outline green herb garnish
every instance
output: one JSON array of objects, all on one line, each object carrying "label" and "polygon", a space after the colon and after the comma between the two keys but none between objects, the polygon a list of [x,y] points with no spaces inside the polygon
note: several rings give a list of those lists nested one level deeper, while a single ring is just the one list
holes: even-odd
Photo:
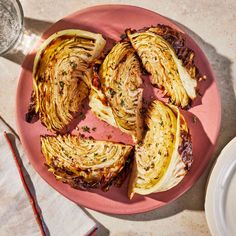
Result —
[{"label": "green herb garnish", "polygon": [[64,84],[66,84],[62,81],[60,81],[59,84],[62,90],[64,88]]},{"label": "green herb garnish", "polygon": [[62,72],[63,77],[64,76],[68,74],[67,73],[64,69]]},{"label": "green herb garnish", "polygon": [[76,69],[77,68],[77,64],[75,62],[71,61],[70,64],[72,68],[72,69]]},{"label": "green herb garnish", "polygon": [[85,117],[84,113],[82,112],[80,112],[79,115],[80,119],[84,119]]},{"label": "green herb garnish", "polygon": [[82,126],[82,130],[85,132],[91,133],[90,132],[90,128],[87,126]]},{"label": "green herb garnish", "polygon": [[112,98],[116,93],[112,88],[109,88],[109,92]]},{"label": "green herb garnish", "polygon": [[141,140],[138,142],[138,144],[139,146],[143,144]]}]

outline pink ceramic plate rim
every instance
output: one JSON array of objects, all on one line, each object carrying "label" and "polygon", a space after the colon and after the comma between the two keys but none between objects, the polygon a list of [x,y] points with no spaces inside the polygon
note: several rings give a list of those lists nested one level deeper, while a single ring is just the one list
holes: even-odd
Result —
[{"label": "pink ceramic plate rim", "polygon": [[[198,47],[196,43],[192,40],[192,44],[198,49],[198,56],[203,59],[206,64],[205,66],[209,72],[213,80],[212,82],[214,87],[213,89],[215,98],[214,104],[216,113],[215,115],[218,119],[215,125],[214,136],[211,138],[212,146],[208,151],[204,157],[204,159],[202,162],[202,167],[197,171],[191,174],[191,181],[185,184],[183,188],[172,198],[166,202],[162,201],[157,201],[156,204],[151,203],[141,207],[131,207],[129,208],[127,204],[125,208],[119,208],[114,206],[110,208],[110,207],[104,208],[104,205],[96,204],[92,201],[87,201],[79,199],[78,194],[69,195],[65,188],[58,186],[57,182],[53,181],[49,178],[47,176],[43,170],[42,172],[42,166],[39,166],[35,157],[31,156],[27,147],[28,146],[24,138],[24,133],[25,131],[23,127],[22,121],[20,118],[22,115],[20,107],[21,105],[21,96],[20,85],[22,81],[22,77],[20,78],[17,90],[16,103],[16,119],[18,132],[23,146],[27,156],[33,166],[43,179],[50,185],[59,192],[69,199],[83,206],[102,212],[114,214],[134,214],[149,211],[167,204],[173,201],[185,192],[194,184],[204,171],[204,167],[206,167],[213,153],[215,145],[216,144],[220,128],[221,120],[221,109],[220,96],[217,88],[216,83],[212,69],[207,59],[202,50]],[[191,39],[182,29],[170,20],[156,13],[149,10],[138,7],[126,5],[100,5],[81,10],[68,16],[62,19],[72,19],[80,14],[94,10],[98,10],[102,8],[107,9],[123,8],[124,9],[143,11],[143,12],[157,15],[161,19],[167,24],[176,28],[183,32]],[[54,26],[57,22],[49,29],[46,32],[50,31]],[[25,72],[23,68],[21,73]]]}]

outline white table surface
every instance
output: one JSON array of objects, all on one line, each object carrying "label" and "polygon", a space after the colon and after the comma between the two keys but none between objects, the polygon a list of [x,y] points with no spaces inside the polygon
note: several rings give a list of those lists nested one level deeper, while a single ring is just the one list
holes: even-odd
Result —
[{"label": "white table surface", "polygon": [[[98,4],[112,3],[136,5],[150,9],[170,18],[183,26],[186,30],[196,41],[206,54],[214,70],[222,99],[222,126],[215,154],[213,159],[215,159],[224,145],[230,141],[236,134],[236,102],[235,98],[236,84],[236,1],[204,0],[194,1],[190,0],[172,1],[159,0],[147,1],[130,0],[124,1],[76,0],[21,0],[25,16],[25,26],[30,37],[24,38],[23,52],[13,53],[0,58],[0,116],[16,131],[15,114],[15,98],[21,62],[27,49],[31,47],[36,38],[49,26],[61,18],[77,10]],[[126,236],[157,235],[163,236],[186,235],[197,236],[210,235],[205,216],[204,209],[205,187],[212,162],[208,168],[196,184],[186,193],[174,202],[162,208],[143,214],[123,216],[102,214],[85,208],[84,210],[97,221],[100,226],[97,235],[102,236],[110,235],[117,236],[125,235]]]}]

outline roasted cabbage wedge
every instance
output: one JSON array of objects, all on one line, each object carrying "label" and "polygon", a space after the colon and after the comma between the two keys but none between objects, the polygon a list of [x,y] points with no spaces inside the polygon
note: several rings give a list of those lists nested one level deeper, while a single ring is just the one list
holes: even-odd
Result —
[{"label": "roasted cabbage wedge", "polygon": [[108,54],[100,67],[98,77],[99,82],[96,88],[96,83],[92,85],[93,89],[91,90],[90,105],[95,114],[105,121],[114,126],[117,126],[122,131],[132,136],[135,143],[139,142],[142,137],[142,132],[143,124],[141,116],[142,100],[143,89],[140,87],[142,83],[140,65],[138,58],[129,42],[118,42]]},{"label": "roasted cabbage wedge", "polygon": [[89,106],[90,106],[93,113],[100,119],[115,127],[117,127],[117,123],[116,122],[111,108],[108,103],[107,99],[101,87],[101,81],[98,74],[99,68],[101,66],[102,60],[97,60],[93,67],[93,74],[90,87],[91,87],[90,93],[89,96]]},{"label": "roasted cabbage wedge", "polygon": [[57,180],[59,180],[70,185],[74,188],[81,189],[99,188],[100,187],[105,191],[109,189],[109,187],[113,182],[118,183],[121,176],[124,177],[124,171],[127,173],[131,159],[131,157],[133,146],[104,141],[97,141],[76,136],[68,135],[59,135],[57,136],[41,136],[41,150],[46,160],[46,165],[48,166],[48,170],[54,174]]},{"label": "roasted cabbage wedge", "polygon": [[170,105],[169,106],[159,101],[153,101],[148,109],[146,119],[147,130],[143,142],[136,146],[135,151],[135,160],[134,162],[130,180],[128,193],[130,200],[135,193],[143,195],[152,193],[165,191],[177,185],[184,177],[190,168],[192,161],[192,148],[191,137],[185,119],[180,113],[177,107]]},{"label": "roasted cabbage wedge", "polygon": [[145,28],[138,31],[127,30],[126,33],[132,45],[137,52],[145,68],[151,75],[151,82],[158,87],[165,90],[168,97],[170,97],[170,102],[175,105],[180,106],[183,108],[188,107],[193,99],[197,97],[196,91],[197,83],[197,79],[199,75],[198,71],[194,64],[194,52],[185,46],[185,41],[183,35],[170,27],[163,25],[158,25],[155,27]]},{"label": "roasted cabbage wedge", "polygon": [[31,121],[33,115],[38,114],[42,124],[46,126],[48,130],[59,132],[69,125],[76,114],[84,98],[88,96],[89,90],[89,81],[91,80],[92,70],[89,65],[98,57],[99,57],[105,45],[105,41],[100,33],[98,34],[76,29],[58,31],[43,42],[37,53],[34,61],[33,76],[33,92],[29,112],[26,117],[27,121]]}]

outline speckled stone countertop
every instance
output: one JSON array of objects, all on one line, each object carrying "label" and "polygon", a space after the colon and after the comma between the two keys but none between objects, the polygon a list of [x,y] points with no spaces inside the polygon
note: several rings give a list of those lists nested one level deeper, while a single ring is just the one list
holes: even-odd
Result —
[{"label": "speckled stone countertop", "polygon": [[33,35],[39,35],[52,24],[61,18],[77,10],[98,4],[127,4],[139,6],[155,11],[173,20],[184,28],[193,38],[203,50],[207,56],[212,66],[215,73],[222,100],[222,126],[215,154],[212,162],[197,183],[186,193],[172,203],[162,208],[146,213],[135,215],[122,216],[118,215],[108,215],[96,212],[92,210],[84,209],[87,213],[97,221],[100,226],[97,235],[102,236],[110,235],[117,236],[125,235],[126,236],[156,235],[161,236],[191,235],[201,236],[210,235],[205,216],[204,209],[204,202],[207,177],[214,161],[221,150],[236,134],[236,102],[235,98],[236,86],[236,1],[232,0],[221,1],[217,0],[201,0],[197,1],[185,0],[167,1],[163,0],[155,1],[144,1],[132,0],[122,1],[78,0],[58,1],[60,0],[21,0],[25,16],[25,22],[26,34],[21,52],[13,53],[9,53],[0,59],[0,116],[14,129],[16,129],[15,118],[15,97],[21,63],[27,50],[31,47],[37,36],[29,37]]}]

